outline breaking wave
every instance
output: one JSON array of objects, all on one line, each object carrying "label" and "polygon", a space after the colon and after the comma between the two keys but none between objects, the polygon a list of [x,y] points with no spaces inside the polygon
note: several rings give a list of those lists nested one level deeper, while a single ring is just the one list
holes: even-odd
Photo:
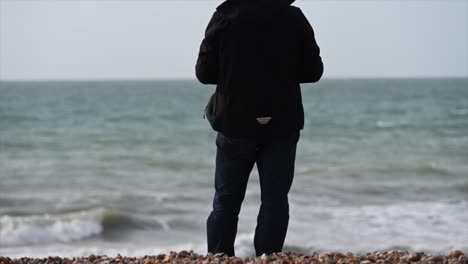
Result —
[{"label": "breaking wave", "polygon": [[95,208],[92,209],[55,215],[48,214],[27,216],[2,216],[0,219],[0,245],[7,246],[56,242],[67,242],[81,240],[95,236],[102,235],[111,235],[128,230],[149,228],[160,229],[164,226],[156,221],[105,208]]}]

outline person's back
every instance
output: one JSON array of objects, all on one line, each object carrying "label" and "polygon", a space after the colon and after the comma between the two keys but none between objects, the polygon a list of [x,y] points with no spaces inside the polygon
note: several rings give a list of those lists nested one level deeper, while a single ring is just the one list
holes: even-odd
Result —
[{"label": "person's back", "polygon": [[255,237],[255,246],[257,255],[281,251],[285,238],[289,216],[287,196],[293,180],[296,145],[299,138],[299,131],[304,127],[304,114],[299,83],[316,82],[322,77],[323,66],[312,28],[299,8],[289,5],[295,0],[227,0],[218,7],[209,24],[201,46],[196,68],[197,77],[203,84],[217,84],[211,119],[213,128],[219,132],[216,143],[218,148],[215,177],[216,192],[213,205],[213,211],[208,219],[208,251],[214,253],[223,252],[234,256],[234,243],[237,227],[237,219],[244,196],[248,178],[255,162],[259,171],[262,200]]},{"label": "person's back", "polygon": [[[197,76],[202,83],[218,84],[219,112],[223,111],[223,117],[219,125],[219,131],[226,135],[236,137],[255,137],[259,134],[282,134],[303,128],[304,118],[299,82],[315,82],[320,79],[323,69],[318,47],[315,42],[313,30],[299,8],[290,6],[291,0],[231,0],[223,3],[215,13],[208,27],[205,43],[202,47],[197,65]],[[259,123],[256,118],[271,117],[270,121],[265,125]]]}]

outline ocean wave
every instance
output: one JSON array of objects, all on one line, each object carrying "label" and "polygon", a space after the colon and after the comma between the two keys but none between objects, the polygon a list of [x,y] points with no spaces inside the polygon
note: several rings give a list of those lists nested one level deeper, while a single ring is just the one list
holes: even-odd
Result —
[{"label": "ocean wave", "polygon": [[[289,251],[305,253],[339,251],[361,253],[394,249],[414,251],[422,251],[434,254],[445,253],[455,249],[468,250],[467,246],[468,231],[465,226],[468,219],[468,201],[441,201],[439,202],[419,202],[345,207],[341,206],[321,207],[314,206],[315,213],[308,210],[299,209],[305,218],[301,218],[298,211],[293,211],[284,251]],[[32,257],[46,257],[50,255],[65,257],[84,256],[92,254],[114,256],[118,254],[139,257],[146,255],[166,254],[170,251],[191,250],[200,253],[206,253],[206,243],[202,237],[194,237],[192,232],[183,239],[162,244],[142,239],[124,240],[117,243],[106,241],[83,241],[78,244],[58,243],[42,243],[34,246],[0,247],[0,255],[15,257],[21,257],[25,255]],[[253,241],[254,234],[252,228],[252,232],[241,233],[237,235],[235,246],[237,257],[255,256]],[[325,219],[323,216],[317,217],[316,212],[330,216]]]},{"label": "ocean wave", "polygon": [[163,224],[153,220],[128,214],[114,210],[103,208],[92,209],[55,215],[48,214],[27,216],[13,216],[5,215],[0,218],[0,246],[12,246],[30,244],[57,242],[67,242],[81,240],[100,235],[109,236],[114,236],[127,230],[142,229],[150,228],[155,229],[163,229]]},{"label": "ocean wave", "polygon": [[455,190],[460,192],[463,193],[468,194],[468,182],[464,182],[462,183],[461,183],[453,185],[453,186]]},{"label": "ocean wave", "polygon": [[381,120],[376,122],[376,126],[380,128],[389,128],[399,125],[395,123],[390,121],[381,121]]},{"label": "ocean wave", "polygon": [[12,122],[16,123],[21,122],[29,122],[40,121],[40,118],[36,116],[23,114],[25,115],[10,113],[12,114],[8,114],[2,113],[0,116],[0,120],[3,122]]},{"label": "ocean wave", "polygon": [[35,143],[30,142],[12,141],[0,141],[0,146],[4,151],[9,150],[20,150],[27,151],[36,148],[37,144]]},{"label": "ocean wave", "polygon": [[154,118],[150,116],[132,115],[118,115],[116,116],[108,117],[107,116],[106,121],[113,123],[120,123],[118,122],[125,123],[131,122],[140,123],[144,123],[151,122],[153,119]]},{"label": "ocean wave", "polygon": [[456,108],[451,110],[451,114],[455,115],[456,116],[463,116],[468,115],[468,108]]},{"label": "ocean wave", "polygon": [[408,163],[392,164],[385,166],[370,166],[364,169],[368,170],[366,171],[375,172],[395,174],[400,174],[404,175],[410,173],[414,173],[414,175],[425,175],[429,174],[440,175],[446,176],[451,174],[450,168],[447,166],[443,166],[443,164],[431,163]]},{"label": "ocean wave", "polygon": [[434,175],[447,176],[455,174],[454,169],[459,168],[449,164],[445,164],[441,162],[425,162],[405,163],[401,162],[397,163],[377,163],[379,164],[373,163],[358,163],[349,165],[330,167],[311,167],[307,164],[306,166],[299,164],[297,170],[297,175],[314,175],[333,174],[346,175],[347,177],[358,178],[362,175],[372,173],[379,173],[387,175],[401,175],[405,177],[409,175]]},{"label": "ocean wave", "polygon": [[[440,201],[436,202],[409,202],[384,205],[374,205],[326,207],[317,208],[313,204],[314,210],[307,210],[301,207],[301,212],[291,212],[298,217],[292,219],[291,230],[287,233],[298,236],[292,241],[309,249],[329,251],[343,250],[354,252],[376,251],[397,248],[418,251],[445,252],[456,249],[466,250],[468,242],[468,230],[466,226],[468,219],[468,201]],[[302,211],[308,212],[306,216]]]}]

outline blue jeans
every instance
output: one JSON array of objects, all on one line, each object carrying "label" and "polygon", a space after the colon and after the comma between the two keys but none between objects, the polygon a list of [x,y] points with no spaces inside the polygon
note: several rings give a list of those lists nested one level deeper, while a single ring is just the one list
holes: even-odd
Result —
[{"label": "blue jeans", "polygon": [[234,243],[237,231],[238,217],[245,195],[248,179],[255,163],[258,169],[261,192],[261,206],[258,216],[254,239],[254,244],[257,256],[282,251],[283,246],[287,231],[289,218],[288,193],[293,182],[296,147],[299,137],[299,130],[291,135],[276,139],[262,141],[253,139],[234,139],[218,133],[216,140],[217,149],[215,177],[215,193],[213,203],[213,210],[208,218],[207,223],[208,253],[224,253],[234,257]]}]

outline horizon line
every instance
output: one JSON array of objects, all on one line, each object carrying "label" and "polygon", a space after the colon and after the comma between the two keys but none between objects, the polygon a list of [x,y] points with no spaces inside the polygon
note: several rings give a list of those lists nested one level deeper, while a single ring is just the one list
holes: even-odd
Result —
[{"label": "horizon line", "polygon": [[[74,79],[70,78],[62,78],[46,79],[48,78],[40,79],[0,79],[0,82],[139,82],[162,81],[199,81],[195,78],[87,78],[89,79],[82,78],[78,78]],[[432,80],[457,79],[468,79],[468,76],[430,76],[426,77],[422,76],[388,76],[386,77],[325,77],[321,80],[383,80]]]}]

